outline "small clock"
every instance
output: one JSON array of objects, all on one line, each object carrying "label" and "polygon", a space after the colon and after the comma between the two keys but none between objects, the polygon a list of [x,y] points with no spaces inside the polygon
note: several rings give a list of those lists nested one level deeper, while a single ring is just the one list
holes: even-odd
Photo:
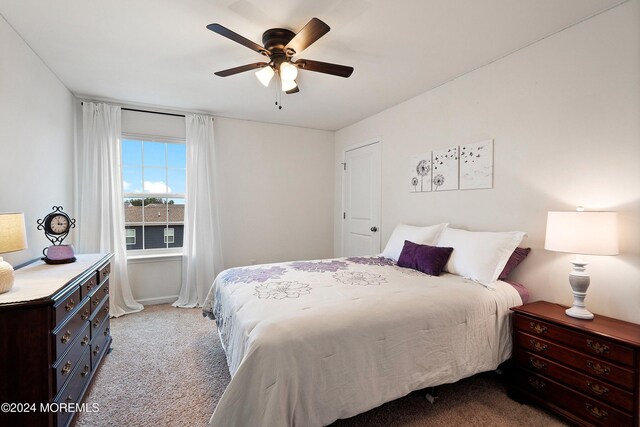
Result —
[{"label": "small clock", "polygon": [[44,261],[50,264],[58,264],[74,262],[76,260],[72,246],[61,244],[67,236],[71,228],[75,228],[75,224],[76,220],[71,218],[63,210],[63,206],[53,206],[53,210],[42,219],[37,220],[39,230],[43,230],[47,238],[53,244],[42,251],[45,256]]}]

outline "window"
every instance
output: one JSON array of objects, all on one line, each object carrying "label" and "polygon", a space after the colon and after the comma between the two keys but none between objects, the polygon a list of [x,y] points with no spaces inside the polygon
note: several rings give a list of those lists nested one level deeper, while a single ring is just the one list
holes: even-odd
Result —
[{"label": "window", "polygon": [[184,223],[184,215],[186,184],[186,144],[182,143],[123,137],[121,144],[122,152],[122,181],[124,200],[126,242],[128,250],[165,250],[182,247]]},{"label": "window", "polygon": [[129,229],[125,229],[126,233],[126,245],[135,245],[136,243],[136,229],[134,228],[127,228]]},{"label": "window", "polygon": [[174,229],[172,228],[165,228],[164,231],[164,242],[167,243],[165,244],[174,243]]}]

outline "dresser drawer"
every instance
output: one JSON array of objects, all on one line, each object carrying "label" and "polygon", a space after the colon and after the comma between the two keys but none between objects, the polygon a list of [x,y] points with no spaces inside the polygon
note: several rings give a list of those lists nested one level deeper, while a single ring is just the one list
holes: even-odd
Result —
[{"label": "dresser drawer", "polygon": [[92,369],[96,369],[103,352],[104,352],[108,342],[110,334],[110,323],[108,317],[104,322],[100,328],[96,333],[91,343],[91,355]]},{"label": "dresser drawer", "polygon": [[520,367],[540,372],[575,390],[579,391],[586,395],[630,412],[634,410],[634,399],[632,394],[622,389],[595,378],[580,373],[550,360],[535,356],[521,350],[517,350],[515,356],[516,361]]},{"label": "dresser drawer", "polygon": [[89,325],[87,322],[84,328],[72,343],[68,351],[53,365],[54,375],[54,388],[56,392],[60,390],[69,377],[88,347],[89,341]]},{"label": "dresser drawer", "polygon": [[[61,404],[62,403],[69,404],[80,403],[80,397],[88,382],[89,381],[91,369],[90,364],[90,352],[86,351],[77,365],[77,367],[73,373],[71,378],[64,388],[58,395],[55,400],[55,403]],[[57,426],[60,427],[67,425],[74,413],[72,412],[59,411],[57,414]]]},{"label": "dresser drawer", "polygon": [[80,285],[80,298],[86,298],[91,292],[92,291],[98,286],[98,275],[96,274],[92,274],[91,276]]},{"label": "dresser drawer", "polygon": [[88,299],[83,302],[81,307],[64,324],[58,326],[56,330],[54,330],[53,335],[55,354],[55,360],[57,360],[70,346],[80,329],[87,324],[90,314],[89,300]]},{"label": "dresser drawer", "polygon": [[613,426],[620,427],[633,425],[633,420],[632,416],[566,387],[558,383],[547,378],[525,370],[518,370],[517,377],[521,388],[526,392],[545,402],[550,402],[555,406],[565,411],[573,417],[578,417],[582,420],[597,426]]},{"label": "dresser drawer", "polygon": [[[565,349],[563,353],[556,353],[556,360],[563,364],[581,371],[591,376],[600,380],[615,384],[633,392],[635,383],[634,373],[621,368],[609,363],[606,363],[594,358]],[[530,369],[541,372],[547,372],[549,365],[549,360],[526,351],[521,348],[517,348],[515,352],[516,356],[516,360],[520,361]],[[552,349],[551,344],[548,348]]]},{"label": "dresser drawer", "polygon": [[69,295],[65,298],[59,301],[54,304],[55,322],[56,325],[61,325],[79,303],[80,301],[80,291],[79,286]]},{"label": "dresser drawer", "polygon": [[111,263],[107,264],[98,271],[98,281],[99,283],[106,279],[110,274],[110,264]]},{"label": "dresser drawer", "polygon": [[518,330],[550,340],[555,341],[576,350],[586,352],[604,360],[611,361],[630,367],[635,367],[635,362],[634,358],[635,354],[633,349],[603,338],[598,337],[563,328],[554,324],[520,315],[516,315],[515,324]]},{"label": "dresser drawer", "polygon": [[97,310],[94,311],[90,320],[91,326],[91,339],[93,340],[101,326],[109,316],[109,297],[107,296]]},{"label": "dresser drawer", "polygon": [[93,313],[102,302],[109,294],[109,280],[108,278],[99,286],[101,287],[90,296],[91,306],[91,312]]}]

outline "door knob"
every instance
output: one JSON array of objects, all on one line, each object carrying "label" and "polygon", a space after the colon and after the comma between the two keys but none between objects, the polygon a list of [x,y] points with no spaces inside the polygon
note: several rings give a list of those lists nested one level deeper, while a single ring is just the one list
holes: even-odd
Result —
[{"label": "door knob", "polygon": [[379,229],[375,226],[374,226],[370,228],[370,231],[375,232],[379,231],[377,230]]}]

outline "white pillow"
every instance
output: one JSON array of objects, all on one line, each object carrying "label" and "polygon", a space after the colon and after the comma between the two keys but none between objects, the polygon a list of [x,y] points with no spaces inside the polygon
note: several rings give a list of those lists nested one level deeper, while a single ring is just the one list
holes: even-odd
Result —
[{"label": "white pillow", "polygon": [[390,258],[397,262],[404,245],[405,240],[418,244],[434,245],[437,241],[442,231],[449,224],[444,223],[436,225],[422,227],[403,224],[397,225],[387,243],[382,255],[385,257]]},{"label": "white pillow", "polygon": [[440,235],[437,246],[444,247],[450,247],[454,249],[444,269],[449,272],[478,282],[488,287],[493,287],[492,285],[497,279],[516,247],[520,244],[526,233],[518,231],[508,232],[475,232],[451,228],[445,228]]}]

